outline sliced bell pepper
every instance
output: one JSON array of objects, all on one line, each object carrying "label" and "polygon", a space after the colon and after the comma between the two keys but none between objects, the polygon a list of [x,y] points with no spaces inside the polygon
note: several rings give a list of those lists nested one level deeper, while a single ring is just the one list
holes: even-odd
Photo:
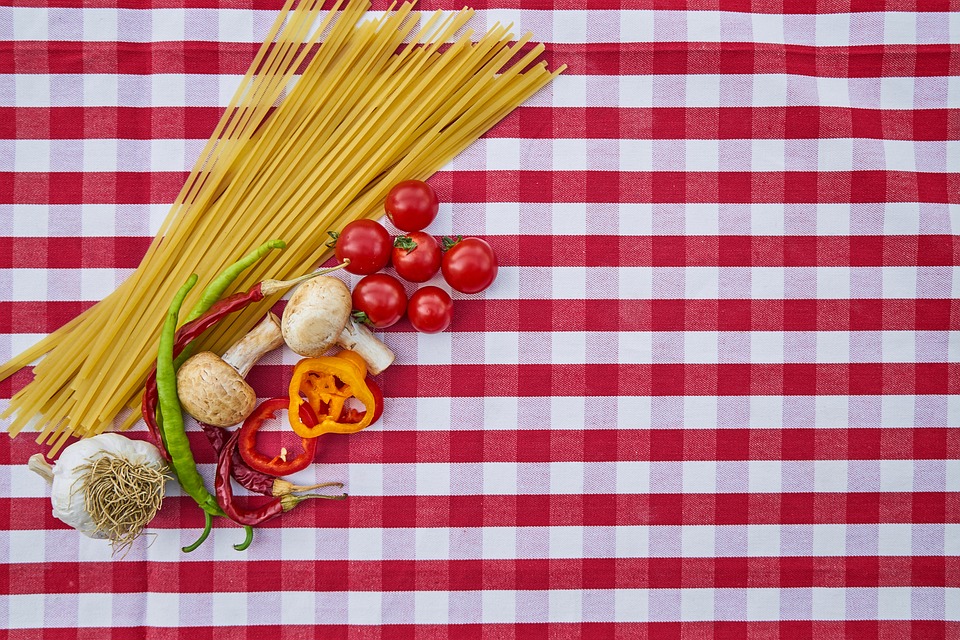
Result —
[{"label": "sliced bell pepper", "polygon": [[[354,433],[372,424],[376,406],[375,398],[359,368],[347,358],[327,356],[303,359],[295,366],[289,387],[289,403],[288,417],[294,432],[304,438],[314,438],[325,433]],[[365,410],[363,418],[358,422],[343,422],[340,417],[344,412],[346,402],[351,396],[363,404]],[[299,409],[304,403],[305,397],[317,420],[317,425],[306,424],[300,419]]]},{"label": "sliced bell pepper", "polygon": [[[277,412],[288,408],[290,404],[288,397],[279,397],[262,402],[244,422],[239,432],[238,448],[243,461],[253,469],[262,473],[277,477],[291,474],[306,468],[315,458],[318,440],[314,438],[301,438],[303,452],[296,457],[288,458],[283,454],[272,457],[261,452],[257,447],[257,433],[265,421],[275,416]],[[309,405],[303,403],[298,410],[299,419],[307,425],[315,426],[317,421]]]}]

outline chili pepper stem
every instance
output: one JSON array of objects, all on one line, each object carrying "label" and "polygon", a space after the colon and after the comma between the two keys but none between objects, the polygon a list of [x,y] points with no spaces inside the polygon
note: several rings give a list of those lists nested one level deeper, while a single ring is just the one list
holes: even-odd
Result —
[{"label": "chili pepper stem", "polygon": [[262,281],[260,287],[264,296],[268,296],[286,290],[306,281],[319,276],[325,275],[343,268],[350,264],[350,259],[344,259],[344,261],[333,267],[309,273],[293,279],[284,281],[279,280],[267,279]]},{"label": "chili pepper stem", "polygon": [[332,487],[342,488],[344,483],[336,482],[329,482],[311,485],[295,485],[281,478],[277,478],[274,482],[272,493],[274,497],[281,497],[289,494],[302,492],[321,488]]},{"label": "chili pepper stem", "polygon": [[348,496],[348,494],[344,493],[339,495],[315,494],[297,495],[290,494],[285,495],[280,498],[282,508],[284,512],[291,510],[301,502],[308,499],[318,499],[341,500],[345,500]]}]

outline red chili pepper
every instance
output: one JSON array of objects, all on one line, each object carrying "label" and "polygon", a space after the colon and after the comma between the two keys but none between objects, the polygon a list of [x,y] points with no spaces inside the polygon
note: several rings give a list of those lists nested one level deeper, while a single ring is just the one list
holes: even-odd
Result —
[{"label": "red chili pepper", "polygon": [[[226,515],[239,524],[253,526],[260,524],[292,509],[305,499],[316,498],[335,499],[339,500],[347,498],[346,494],[335,496],[316,494],[301,496],[290,494],[272,500],[258,509],[245,509],[235,504],[232,487],[230,482],[233,466],[232,460],[240,435],[239,430],[232,434],[221,451],[219,456],[215,487],[218,502]],[[326,486],[343,486],[339,483],[330,483]]]},{"label": "red chili pepper", "polygon": [[[243,460],[253,469],[262,473],[278,476],[292,474],[309,466],[315,458],[318,438],[301,438],[303,452],[299,455],[289,459],[279,456],[272,457],[264,454],[257,449],[257,433],[265,421],[275,416],[278,411],[289,409],[289,397],[279,397],[262,402],[244,422],[240,430],[238,449]],[[300,404],[300,420],[310,426],[315,426],[318,422],[308,404]]]}]

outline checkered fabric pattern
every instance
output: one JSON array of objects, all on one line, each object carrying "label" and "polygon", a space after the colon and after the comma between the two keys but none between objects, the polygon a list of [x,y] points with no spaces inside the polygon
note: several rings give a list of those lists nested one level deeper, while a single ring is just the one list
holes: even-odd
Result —
[{"label": "checkered fabric pattern", "polygon": [[[545,43],[551,67],[566,62],[569,70],[431,179],[444,205],[431,233],[483,235],[496,247],[501,265],[498,282],[482,295],[456,297],[456,318],[449,332],[420,336],[405,322],[383,333],[399,361],[379,378],[388,403],[381,423],[353,436],[325,438],[316,464],[298,480],[343,480],[351,497],[345,502],[313,501],[262,528],[248,552],[233,551],[243,532],[224,521],[192,555],[179,552],[202,527],[202,513],[174,487],[150,533],[121,559],[52,518],[47,486],[24,465],[39,448],[27,434],[0,443],[0,638],[723,638],[960,638],[960,241],[960,14],[956,0],[480,0],[474,26],[513,22]],[[15,0],[0,7],[0,356],[4,361],[111,291],[136,266],[281,4],[273,0]],[[273,353],[250,376],[262,397],[283,394],[292,355]],[[214,454],[192,430],[200,470],[211,478]],[[24,373],[0,385],[0,409],[30,377]],[[420,9],[456,9],[461,2],[424,0]]]}]

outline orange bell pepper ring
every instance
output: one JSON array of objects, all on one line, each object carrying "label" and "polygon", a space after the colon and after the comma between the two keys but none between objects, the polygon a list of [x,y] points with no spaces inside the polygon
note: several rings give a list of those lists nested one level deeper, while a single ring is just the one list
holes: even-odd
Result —
[{"label": "orange bell pepper ring", "polygon": [[[365,382],[365,372],[349,357],[324,356],[303,359],[295,366],[289,387],[289,420],[294,432],[304,438],[313,438],[328,433],[348,434],[362,430],[373,422],[376,404],[374,395]],[[359,422],[339,422],[346,402],[351,396],[365,406],[365,413]],[[305,425],[299,418],[299,408],[305,401],[309,404],[317,419],[316,425]]]}]

